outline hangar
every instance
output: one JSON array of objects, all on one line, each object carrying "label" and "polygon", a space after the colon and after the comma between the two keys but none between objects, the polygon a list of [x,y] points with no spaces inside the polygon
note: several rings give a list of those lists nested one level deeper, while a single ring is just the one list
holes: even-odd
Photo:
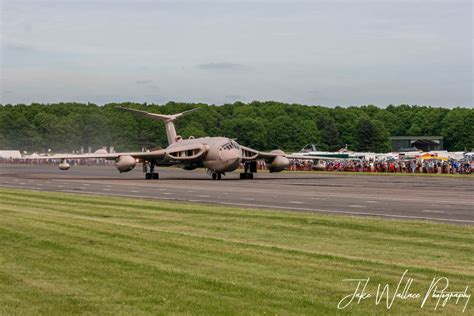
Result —
[{"label": "hangar", "polygon": [[390,138],[392,146],[392,151],[396,152],[400,152],[410,150],[418,149],[426,152],[436,150],[443,150],[443,136],[395,136]]}]

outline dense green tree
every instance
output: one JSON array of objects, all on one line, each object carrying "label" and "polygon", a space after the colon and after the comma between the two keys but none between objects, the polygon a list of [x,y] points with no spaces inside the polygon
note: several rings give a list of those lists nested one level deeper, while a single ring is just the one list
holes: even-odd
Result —
[{"label": "dense green tree", "polygon": [[296,126],[293,120],[289,116],[283,115],[279,116],[271,121],[269,131],[268,129],[269,139],[272,141],[269,145],[271,149],[276,149],[278,148],[287,150],[288,149],[297,149],[293,140],[296,138]]},{"label": "dense green tree", "polygon": [[469,151],[474,150],[474,109],[455,108],[448,113],[443,120],[441,134],[444,138],[444,143],[447,148],[456,151],[462,151],[466,150]]},{"label": "dense green tree", "polygon": [[316,124],[314,120],[306,119],[308,120],[302,120],[296,123],[295,130],[293,133],[294,137],[292,142],[292,146],[291,146],[286,149],[299,150],[305,145],[310,143],[315,144],[321,144],[321,135]]},{"label": "dense green tree", "polygon": [[181,129],[179,133],[183,138],[196,137],[202,137],[207,136],[202,124],[198,122],[191,122],[184,126],[186,127]]},{"label": "dense green tree", "polygon": [[328,115],[321,115],[318,120],[318,125],[321,135],[321,141],[319,144],[323,146],[322,149],[329,150],[338,150],[341,146],[341,142],[339,133],[338,128],[334,119]]},{"label": "dense green tree", "polygon": [[356,124],[359,118],[363,115],[366,115],[358,108],[352,107],[348,108],[336,107],[334,110],[334,118],[336,122],[337,128],[340,134],[341,141],[341,145],[343,146],[347,145],[350,149],[354,150],[358,149],[357,144],[358,137],[356,128]]},{"label": "dense green tree", "polygon": [[378,152],[382,152],[390,150],[389,134],[381,122],[367,117],[362,117],[357,123],[356,127],[357,133],[357,148],[359,151]]},{"label": "dense green tree", "polygon": [[266,148],[267,130],[262,122],[254,118],[244,117],[245,118],[234,119],[230,119],[223,122],[223,129],[224,133],[220,135],[237,139],[237,141],[243,145],[248,146],[255,148]]},{"label": "dense green tree", "polygon": [[424,106],[391,105],[384,109],[373,106],[324,108],[319,106],[308,106],[271,101],[261,102],[255,101],[247,104],[239,102],[217,106],[211,106],[200,104],[170,102],[163,105],[131,103],[113,103],[102,106],[91,104],[72,103],[17,105],[0,105],[0,148],[33,151],[44,151],[50,148],[55,152],[77,150],[81,147],[97,149],[103,146],[113,146],[119,151],[139,150],[143,147],[166,147],[167,141],[164,125],[160,122],[141,118],[127,112],[116,110],[117,105],[159,113],[170,114],[198,107],[202,109],[176,121],[177,132],[184,137],[217,136],[223,135],[238,139],[241,144],[264,150],[269,150],[279,148],[292,151],[297,150],[308,143],[315,143],[324,149],[335,150],[347,144],[349,149],[381,151],[388,149],[388,136],[417,135],[440,135],[444,137],[446,148],[452,150],[471,150],[474,145],[474,109],[462,108],[449,109]]}]

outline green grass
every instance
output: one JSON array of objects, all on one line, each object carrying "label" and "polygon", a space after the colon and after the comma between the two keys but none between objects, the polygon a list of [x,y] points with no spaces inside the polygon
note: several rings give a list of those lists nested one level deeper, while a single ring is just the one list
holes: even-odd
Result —
[{"label": "green grass", "polygon": [[[451,291],[474,287],[474,227],[428,223],[283,212],[105,197],[6,189],[0,189],[0,314],[163,314],[325,314],[348,313],[361,315],[387,313],[387,309],[370,298],[339,312],[336,307],[340,299],[353,291],[353,286],[342,279],[371,277],[368,290],[375,294],[377,283],[396,285],[406,268],[414,281],[410,291],[425,293],[433,277],[449,277]],[[419,301],[396,301],[389,312],[393,314],[433,313],[434,300],[420,310]],[[450,315],[462,312],[462,306],[450,302],[444,308],[438,307],[442,314]],[[464,315],[473,312],[472,300]]]}]

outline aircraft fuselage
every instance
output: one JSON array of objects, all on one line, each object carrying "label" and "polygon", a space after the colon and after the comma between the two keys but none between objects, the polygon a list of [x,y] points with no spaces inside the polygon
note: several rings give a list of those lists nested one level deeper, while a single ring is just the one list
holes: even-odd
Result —
[{"label": "aircraft fuselage", "polygon": [[222,173],[236,170],[239,166],[242,156],[241,150],[239,144],[233,140],[225,137],[202,137],[204,138],[185,139],[179,140],[168,146],[167,150],[200,144],[204,145],[208,151],[206,153],[202,158],[201,162],[204,167],[210,170]]}]

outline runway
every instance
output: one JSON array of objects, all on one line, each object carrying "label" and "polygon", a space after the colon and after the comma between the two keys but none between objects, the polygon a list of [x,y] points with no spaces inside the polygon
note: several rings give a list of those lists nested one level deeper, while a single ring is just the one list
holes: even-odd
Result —
[{"label": "runway", "polygon": [[38,190],[141,198],[215,204],[253,208],[267,208],[288,211],[298,211],[357,216],[375,216],[390,219],[413,220],[425,220],[455,224],[474,225],[474,177],[447,177],[364,175],[324,174],[299,172],[268,173],[264,172],[257,173],[254,180],[239,180],[238,172],[230,173],[219,181],[212,181],[203,170],[187,171],[175,168],[159,168],[160,180],[145,180],[140,168],[127,173],[119,174],[115,168],[110,166],[73,166],[69,171],[61,171],[55,166],[45,166],[0,164],[0,187],[21,188]]}]

